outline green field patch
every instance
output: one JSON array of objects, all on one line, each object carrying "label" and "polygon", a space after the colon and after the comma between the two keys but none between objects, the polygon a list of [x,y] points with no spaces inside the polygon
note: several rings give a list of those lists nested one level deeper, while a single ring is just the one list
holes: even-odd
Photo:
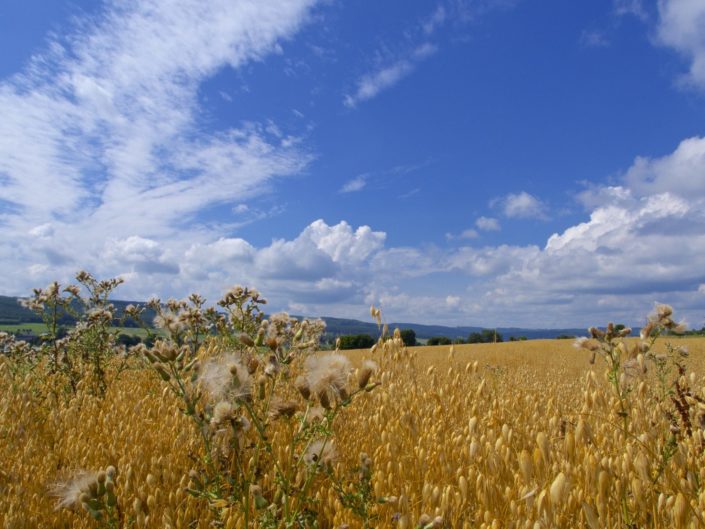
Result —
[{"label": "green field patch", "polygon": [[[24,334],[31,334],[37,336],[47,332],[47,328],[45,324],[41,323],[21,323],[19,324],[4,324],[0,325],[0,332],[4,331],[4,332]],[[139,327],[115,327],[114,329],[118,330],[120,334],[124,334],[130,336],[137,336],[141,338],[146,338],[148,335],[147,330]],[[152,332],[158,335],[163,335],[163,331],[154,329]]]}]

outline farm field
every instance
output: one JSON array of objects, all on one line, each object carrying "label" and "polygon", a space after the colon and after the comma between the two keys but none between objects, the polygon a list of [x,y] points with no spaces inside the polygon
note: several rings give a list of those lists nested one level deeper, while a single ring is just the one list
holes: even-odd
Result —
[{"label": "farm field", "polygon": [[[39,335],[46,332],[47,329],[45,324],[41,323],[24,323],[22,324],[0,324],[0,332],[15,332],[28,330],[35,335]],[[121,334],[125,334],[131,336],[137,336],[141,338],[145,338],[149,335],[145,329],[138,327],[113,327],[112,329],[117,331]],[[154,333],[159,334],[160,330],[155,330]]]},{"label": "farm field", "polygon": [[[563,340],[464,345],[406,348],[391,338],[374,349],[345,352],[358,376],[370,358],[380,366],[369,382],[379,386],[355,396],[332,427],[335,447],[325,472],[315,471],[309,484],[316,522],[301,526],[340,528],[382,527],[406,529],[420,527],[536,528],[549,527],[699,527],[705,511],[705,495],[697,491],[705,478],[701,413],[695,399],[686,395],[690,407],[680,416],[651,370],[627,375],[623,416],[601,359],[590,365],[588,351]],[[253,503],[193,494],[195,473],[205,453],[190,419],[178,410],[182,404],[153,371],[136,363],[111,381],[103,398],[84,393],[65,400],[47,386],[13,377],[9,360],[0,366],[0,461],[0,527],[100,527],[80,506],[57,510],[52,486],[79,470],[117,469],[114,486],[120,527],[274,527],[266,513],[296,508],[296,498],[283,496],[277,474],[301,463],[290,453],[297,446],[293,438],[307,402],[300,396],[293,397],[298,409],[290,418],[268,419],[274,452],[243,460],[243,473],[253,470]],[[702,399],[705,368],[705,338],[670,338],[657,340],[652,351],[666,351],[666,342],[688,347],[687,370],[679,384],[680,390]],[[221,354],[213,345],[198,354],[204,362]],[[250,429],[245,435],[253,444],[258,441]],[[292,364],[291,377],[302,367]],[[355,385],[355,375],[345,383]]]}]

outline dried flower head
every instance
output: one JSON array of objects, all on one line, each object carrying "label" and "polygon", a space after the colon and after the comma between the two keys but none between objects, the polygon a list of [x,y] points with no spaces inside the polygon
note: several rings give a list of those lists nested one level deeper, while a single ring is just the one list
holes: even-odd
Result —
[{"label": "dried flower head", "polygon": [[98,473],[90,471],[79,471],[72,477],[65,481],[54,484],[51,489],[51,495],[57,498],[56,510],[63,509],[75,509],[81,506],[83,500],[91,497],[92,491],[97,485]]},{"label": "dried flower head", "polygon": [[302,376],[298,376],[295,381],[294,384],[296,388],[304,399],[307,400],[311,397],[311,391],[306,377]]},{"label": "dried flower head", "polygon": [[240,357],[234,354],[229,354],[210,359],[202,366],[198,381],[212,402],[227,400],[246,398],[250,397],[252,388],[252,380],[246,367],[241,364]]},{"label": "dried flower head", "polygon": [[345,388],[350,370],[350,361],[343,355],[336,353],[332,353],[307,359],[305,366],[306,373],[305,377],[312,392],[319,396],[319,400],[330,391],[334,396],[338,397],[345,392]]},{"label": "dried flower head", "polygon": [[310,424],[314,422],[318,422],[322,421],[325,417],[325,409],[319,406],[314,406],[309,409],[306,418],[306,423]]},{"label": "dried flower head", "polygon": [[337,451],[336,451],[333,440],[318,440],[310,444],[304,455],[304,460],[306,464],[313,466],[327,466],[332,464],[337,457]]},{"label": "dried flower head", "polygon": [[275,420],[281,417],[290,417],[294,415],[298,410],[298,406],[296,402],[288,400],[283,400],[278,398],[274,398],[270,404],[270,408],[269,415],[272,420]]},{"label": "dried flower head", "polygon": [[378,365],[373,361],[369,360],[365,360],[358,374],[358,387],[361,389],[366,387],[371,377],[378,369]]},{"label": "dried flower head", "polygon": [[597,351],[600,347],[598,342],[594,339],[583,337],[578,337],[573,344],[574,347],[578,349],[584,349],[590,351]]},{"label": "dried flower head", "polygon": [[235,414],[235,408],[231,402],[225,401],[221,401],[216,404],[213,411],[213,415],[210,423],[216,426],[220,424],[233,418]]}]

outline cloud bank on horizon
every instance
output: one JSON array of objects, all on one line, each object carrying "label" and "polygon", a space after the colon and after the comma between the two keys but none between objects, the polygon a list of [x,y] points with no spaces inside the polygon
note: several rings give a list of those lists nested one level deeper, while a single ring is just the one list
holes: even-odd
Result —
[{"label": "cloud bank on horizon", "polygon": [[[411,106],[442,97],[441,63],[456,72],[455,57],[482,43],[476,40],[485,23],[499,24],[515,10],[530,8],[518,2],[439,2],[434,9],[407,15],[403,26],[378,28],[354,38],[343,30],[333,37],[331,27],[351,14],[344,9],[310,0],[227,1],[153,0],[146,2],[104,2],[99,9],[66,22],[64,36],[50,35],[43,45],[30,50],[24,68],[0,80],[0,294],[21,295],[56,278],[66,282],[83,267],[102,277],[122,275],[127,282],[118,292],[120,298],[183,297],[196,290],[214,301],[230,284],[254,284],[270,301],[270,308],[306,314],[364,318],[370,303],[382,306],[388,319],[429,323],[539,327],[584,325],[613,319],[637,324],[655,302],[670,302],[697,328],[705,317],[705,129],[685,123],[678,139],[660,143],[659,155],[640,149],[631,161],[585,179],[558,177],[543,187],[539,178],[438,177],[462,133],[448,139],[421,164],[413,146],[404,152],[399,140],[365,143],[370,131],[398,122],[405,129]],[[664,52],[671,64],[686,66],[670,78],[672,97],[700,109],[705,93],[705,4],[683,0],[662,0],[655,6],[639,1],[609,3],[609,17],[632,17],[632,33],[656,36],[644,45]],[[268,68],[284,71],[295,95],[297,79],[309,80],[295,108],[286,101],[287,119],[275,108]],[[473,201],[461,215],[433,196],[445,185],[468,186]],[[328,140],[336,135],[369,170],[359,172]],[[424,122],[432,135],[459,125],[440,108],[437,122]],[[587,27],[574,33],[575,53],[609,53],[611,45],[585,47],[580,41]],[[263,95],[247,107],[258,115],[227,113],[260,89]],[[391,110],[395,91],[404,93],[398,115]],[[445,169],[448,175],[464,174],[468,169],[458,166]],[[422,224],[428,212],[439,218],[438,225]],[[315,197],[305,182],[316,181]],[[216,84],[227,74],[229,85]]]}]

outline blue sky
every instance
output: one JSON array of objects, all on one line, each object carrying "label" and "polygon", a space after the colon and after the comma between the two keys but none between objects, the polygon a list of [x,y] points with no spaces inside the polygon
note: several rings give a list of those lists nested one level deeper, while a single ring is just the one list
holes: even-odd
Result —
[{"label": "blue sky", "polygon": [[304,0],[254,1],[70,1],[7,0],[0,7],[0,293],[21,295],[56,278],[66,283],[82,267],[100,276],[124,276],[119,298],[144,299],[151,295],[183,297],[196,290],[213,300],[234,283],[257,285],[273,309],[302,314],[365,318],[370,304],[381,305],[389,320],[471,325],[580,326],[611,320],[639,323],[655,302],[669,302],[697,328],[705,318],[705,18],[703,0],[609,0],[589,2],[486,0],[350,2]]}]

